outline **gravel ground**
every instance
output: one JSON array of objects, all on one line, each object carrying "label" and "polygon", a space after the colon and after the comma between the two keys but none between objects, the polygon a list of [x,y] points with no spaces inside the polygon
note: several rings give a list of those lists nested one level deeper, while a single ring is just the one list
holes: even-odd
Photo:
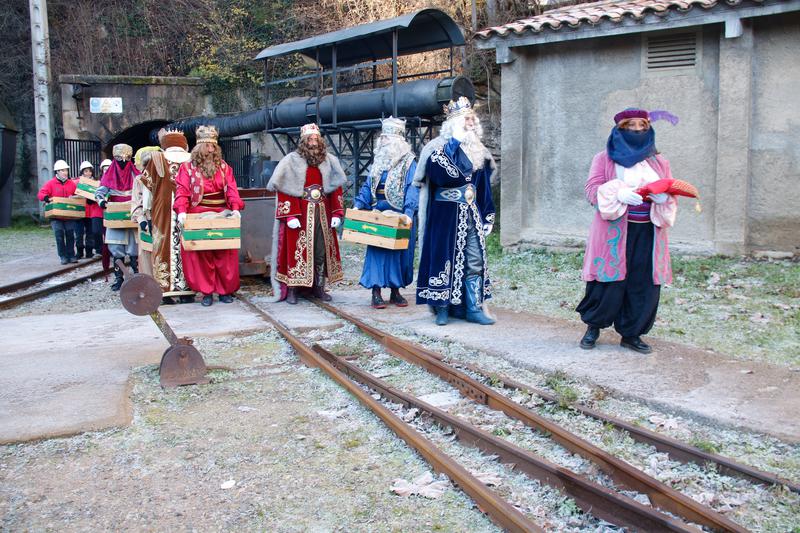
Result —
[{"label": "gravel ground", "polygon": [[136,416],[130,428],[0,448],[0,523],[3,531],[63,529],[73,530],[150,529],[157,523],[160,530],[373,531],[498,531],[464,494],[451,485],[441,498],[401,497],[389,492],[395,478],[413,479],[431,468],[363,407],[319,371],[302,367],[286,344],[273,331],[243,338],[196,339],[197,345],[209,363],[234,367],[235,371],[215,371],[212,385],[163,391],[158,385],[156,367],[145,367],[134,372],[132,398]]},{"label": "gravel ground", "polygon": [[6,228],[0,229],[0,262],[9,261],[30,256],[31,251],[36,251],[38,252],[50,250],[56,255],[56,246],[52,231],[48,225],[44,227],[30,226],[26,226],[22,228]]}]

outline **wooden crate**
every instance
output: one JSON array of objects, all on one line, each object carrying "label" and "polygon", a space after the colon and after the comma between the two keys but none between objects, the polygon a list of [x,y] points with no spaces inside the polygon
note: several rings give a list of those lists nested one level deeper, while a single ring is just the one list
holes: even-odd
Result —
[{"label": "wooden crate", "polygon": [[185,250],[193,251],[214,250],[239,249],[241,245],[241,218],[229,218],[221,217],[217,218],[203,217],[198,214],[187,214],[181,233],[182,244]]},{"label": "wooden crate", "polygon": [[85,208],[86,202],[84,198],[70,197],[51,197],[49,203],[45,204],[44,213],[46,218],[58,218],[81,219],[85,218]]},{"label": "wooden crate", "polygon": [[81,177],[78,182],[76,192],[75,194],[84,198],[92,201],[96,201],[95,193],[97,188],[100,186],[100,181],[84,177]]},{"label": "wooden crate", "polygon": [[103,224],[106,228],[129,229],[138,228],[138,224],[131,219],[131,201],[126,202],[108,202],[106,208],[103,213]]},{"label": "wooden crate", "polygon": [[151,234],[140,229],[137,233],[137,241],[140,252],[141,251],[153,252],[153,239]]},{"label": "wooden crate", "polygon": [[408,248],[412,226],[406,223],[398,216],[387,216],[378,211],[371,211],[347,209],[343,228],[342,239],[346,241],[364,244],[392,250],[403,250]]}]

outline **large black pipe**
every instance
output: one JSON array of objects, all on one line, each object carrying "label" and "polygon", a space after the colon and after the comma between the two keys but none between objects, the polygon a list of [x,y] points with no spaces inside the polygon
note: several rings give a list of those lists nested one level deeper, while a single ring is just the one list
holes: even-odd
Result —
[{"label": "large black pipe", "polygon": [[[194,139],[194,131],[201,125],[215,125],[221,137],[232,137],[267,130],[267,116],[270,116],[270,128],[294,128],[316,120],[316,97],[296,97],[283,100],[266,110],[262,109],[229,116],[215,117],[193,117],[170,123],[167,128],[184,131],[190,139]],[[453,78],[417,80],[396,85],[398,115],[405,117],[431,117],[442,114],[442,105],[465,95],[470,101],[474,101],[474,87],[468,78],[458,76]],[[336,100],[337,122],[354,121],[387,117],[392,114],[392,87],[386,87],[338,94]],[[320,98],[320,123],[329,124],[333,122],[333,98],[331,94]],[[152,131],[151,140],[157,144],[157,131]]]}]

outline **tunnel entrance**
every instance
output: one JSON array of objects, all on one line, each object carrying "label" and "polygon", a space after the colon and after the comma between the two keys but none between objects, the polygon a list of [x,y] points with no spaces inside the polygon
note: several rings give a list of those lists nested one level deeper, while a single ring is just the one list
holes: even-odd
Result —
[{"label": "tunnel entrance", "polygon": [[112,158],[113,145],[122,143],[130,145],[133,149],[134,154],[139,149],[145,146],[151,146],[154,144],[151,140],[150,134],[152,130],[157,130],[170,123],[166,120],[153,120],[140,123],[130,127],[120,132],[110,139],[102,148],[104,158]]}]

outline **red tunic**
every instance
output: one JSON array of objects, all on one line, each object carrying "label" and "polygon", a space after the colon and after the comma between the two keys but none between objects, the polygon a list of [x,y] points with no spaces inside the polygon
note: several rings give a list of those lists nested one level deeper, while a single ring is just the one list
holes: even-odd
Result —
[{"label": "red tunic", "polygon": [[[278,248],[278,265],[276,279],[280,282],[293,287],[312,287],[314,279],[313,252],[316,239],[323,239],[325,251],[325,272],[329,282],[337,282],[343,278],[343,274],[339,251],[337,233],[330,226],[332,217],[343,218],[344,208],[341,186],[329,194],[323,194],[321,173],[317,167],[308,167],[305,182],[305,188],[318,187],[321,195],[318,203],[307,197],[294,197],[279,191],[277,195],[276,218],[281,220]],[[313,224],[319,215],[323,231],[321,236],[315,234]],[[301,226],[296,229],[289,228],[285,223],[292,218],[299,219]]]},{"label": "red tunic", "polygon": [[[224,162],[212,180],[205,177],[190,161],[182,164],[176,177],[176,190],[173,208],[176,213],[199,213],[211,211],[218,212],[226,209],[243,211],[244,204],[239,195],[231,167]],[[238,250],[185,251],[181,245],[181,254],[184,273],[190,289],[207,294],[216,293],[220,295],[231,294],[239,289]]]}]

